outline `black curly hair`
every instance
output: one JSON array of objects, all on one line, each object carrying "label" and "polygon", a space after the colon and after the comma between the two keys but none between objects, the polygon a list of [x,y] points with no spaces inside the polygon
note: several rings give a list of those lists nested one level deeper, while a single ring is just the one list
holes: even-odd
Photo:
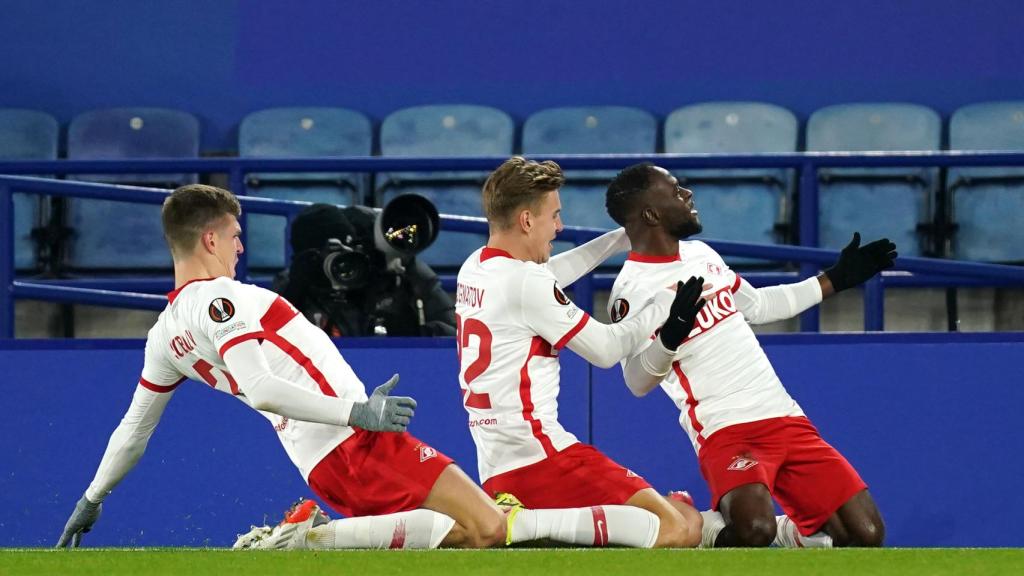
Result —
[{"label": "black curly hair", "polygon": [[618,173],[609,185],[606,194],[606,208],[609,215],[619,226],[624,226],[630,210],[630,206],[636,195],[646,190],[650,182],[650,176],[655,166],[649,161],[629,166]]}]

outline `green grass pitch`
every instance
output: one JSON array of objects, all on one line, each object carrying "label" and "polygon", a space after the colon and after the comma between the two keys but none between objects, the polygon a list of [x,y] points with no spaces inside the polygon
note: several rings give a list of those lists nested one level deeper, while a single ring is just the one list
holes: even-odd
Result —
[{"label": "green grass pitch", "polygon": [[83,549],[72,551],[33,549],[0,549],[0,575],[41,574],[172,574],[189,576],[266,574],[314,576],[325,575],[365,576],[410,574],[418,576],[468,574],[476,576],[522,574],[553,576],[565,574],[624,574],[638,576],[643,574],[781,576],[824,574],[961,575],[1024,574],[1024,549],[891,549],[869,550],[644,550],[609,549],[605,550],[559,549],[459,551],[451,550],[413,551],[299,551],[285,552],[263,551],[236,552],[214,549],[162,549]]}]

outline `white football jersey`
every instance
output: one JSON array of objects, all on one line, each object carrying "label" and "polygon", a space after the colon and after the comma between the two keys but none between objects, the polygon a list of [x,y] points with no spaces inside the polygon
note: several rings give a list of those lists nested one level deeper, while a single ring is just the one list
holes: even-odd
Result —
[{"label": "white football jersey", "polygon": [[[727,266],[718,253],[701,241],[679,242],[678,257],[652,257],[631,253],[615,281],[609,300],[609,314],[614,323],[630,317],[637,302],[645,301],[654,291],[699,275],[712,285],[713,296],[700,311],[693,329],[677,350],[670,373],[660,384],[681,411],[679,421],[697,452],[710,435],[727,426],[770,418],[803,415],[801,408],[785,390],[733,297],[740,284],[740,277]],[[645,344],[632,353],[638,353]]]},{"label": "white football jersey", "polygon": [[[205,383],[217,390],[249,403],[224,364],[223,354],[230,347],[246,340],[257,339],[271,369],[275,375],[296,385],[322,394],[358,401],[366,401],[365,388],[325,333],[310,323],[287,301],[275,293],[260,287],[223,277],[190,282],[168,295],[169,303],[148,334],[141,385],[157,392],[171,391],[186,378]],[[288,455],[305,478],[322,458],[353,433],[352,428],[292,420],[272,413],[260,411],[274,427]]]},{"label": "white football jersey", "polygon": [[464,405],[469,415],[469,427],[477,449],[480,483],[499,474],[535,463],[579,441],[558,423],[559,366],[558,353],[587,323],[589,315],[570,302],[546,266],[514,259],[507,252],[485,247],[473,253],[462,266],[458,275],[456,299],[460,377]]}]

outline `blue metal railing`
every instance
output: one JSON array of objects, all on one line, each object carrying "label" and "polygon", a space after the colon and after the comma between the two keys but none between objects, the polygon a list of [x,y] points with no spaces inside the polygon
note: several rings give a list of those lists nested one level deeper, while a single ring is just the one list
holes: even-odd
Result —
[{"label": "blue metal railing", "polygon": [[[647,160],[669,169],[690,168],[793,168],[799,173],[800,191],[797,213],[801,246],[756,245],[721,241],[708,241],[716,250],[728,255],[802,262],[798,273],[749,275],[756,285],[810,277],[835,260],[838,252],[813,248],[818,243],[818,170],[822,168],[858,167],[1024,166],[1024,152],[948,152],[823,152],[735,155],[673,154],[555,155],[543,157],[557,161],[564,169],[616,169]],[[506,157],[353,157],[288,159],[247,158],[59,161],[0,161],[0,174],[29,174],[228,173],[231,189],[238,194],[246,212],[292,215],[308,203],[246,198],[246,175],[255,172],[359,172],[467,170],[492,170]],[[923,258],[899,258],[896,272],[883,274],[865,284],[865,330],[881,330],[883,325],[883,286],[1024,285],[1024,268]],[[13,244],[10,237],[0,241],[0,338],[13,335],[13,298],[30,298],[148,308],[163,306],[163,300],[148,294],[117,293],[109,288],[132,283],[121,279],[110,285],[88,287],[53,283],[14,281]],[[12,192],[120,200],[160,204],[167,192],[143,188],[0,176],[0,229],[13,230]],[[580,280],[575,287],[577,302],[590,303],[594,289],[610,286],[611,278],[600,274]],[[487,233],[483,219],[444,215],[441,224],[448,230]],[[598,230],[568,227],[562,237],[579,244],[603,232]],[[819,321],[816,307],[801,315],[801,330],[817,331]],[[239,277],[249,279],[244,254],[238,268]]]}]

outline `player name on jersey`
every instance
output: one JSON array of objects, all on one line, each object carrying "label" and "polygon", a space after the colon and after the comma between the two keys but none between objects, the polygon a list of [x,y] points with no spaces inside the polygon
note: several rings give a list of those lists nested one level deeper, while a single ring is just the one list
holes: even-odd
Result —
[{"label": "player name on jersey", "polygon": [[169,342],[169,346],[176,359],[180,359],[195,349],[196,345],[196,340],[190,331],[186,330],[182,335],[175,335]]},{"label": "player name on jersey", "polygon": [[459,283],[457,284],[456,301],[456,305],[464,305],[472,307],[482,307],[485,294],[485,289]]}]

